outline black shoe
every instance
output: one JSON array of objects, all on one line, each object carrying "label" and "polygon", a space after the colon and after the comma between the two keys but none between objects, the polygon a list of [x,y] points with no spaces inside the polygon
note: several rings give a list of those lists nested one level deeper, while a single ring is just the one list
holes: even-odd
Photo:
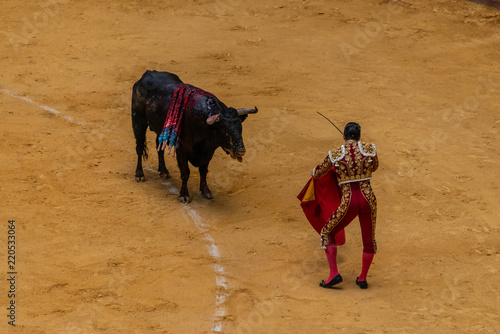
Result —
[{"label": "black shoe", "polygon": [[319,286],[325,288],[331,288],[336,285],[342,282],[343,280],[340,274],[339,274],[335,276],[331,281],[327,283],[323,280],[323,281],[319,283]]},{"label": "black shoe", "polygon": [[367,289],[368,287],[367,281],[358,281],[359,277],[357,277],[356,282],[357,285],[362,289]]}]

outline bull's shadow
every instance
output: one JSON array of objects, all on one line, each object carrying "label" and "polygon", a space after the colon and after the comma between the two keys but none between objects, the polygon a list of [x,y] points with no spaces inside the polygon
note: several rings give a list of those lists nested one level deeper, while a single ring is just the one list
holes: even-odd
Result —
[{"label": "bull's shadow", "polygon": [[159,164],[158,171],[162,178],[171,178],[170,174],[166,167],[164,157],[164,151],[166,147],[176,155],[182,182],[179,199],[182,202],[191,202],[187,186],[190,173],[188,162],[199,168],[200,176],[200,190],[203,198],[212,200],[213,196],[207,184],[208,166],[216,149],[220,147],[233,158],[241,162],[246,150],[242,139],[242,122],[247,118],[248,114],[257,113],[258,109],[228,107],[212,94],[191,85],[183,83],[177,75],[168,72],[148,71],[133,85],[132,104],[132,124],[136,141],[137,163],[135,178],[137,182],[145,182],[145,177],[143,172],[142,159],[148,159],[148,150],[146,144],[146,134],[147,128],[156,133],[156,143]]}]

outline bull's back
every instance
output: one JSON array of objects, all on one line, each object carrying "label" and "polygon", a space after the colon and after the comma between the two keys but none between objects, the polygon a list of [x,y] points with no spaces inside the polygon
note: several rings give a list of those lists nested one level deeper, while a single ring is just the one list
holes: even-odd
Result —
[{"label": "bull's back", "polygon": [[173,84],[182,84],[182,82],[178,76],[172,73],[166,72],[153,71],[147,70],[143,75],[133,86],[133,90],[132,103],[139,107],[152,97],[157,96],[160,90],[166,86]]},{"label": "bull's back", "polygon": [[163,72],[152,70],[154,71],[147,70],[143,75],[139,81],[141,81],[143,86],[152,89],[160,87],[171,84],[183,83],[178,76],[172,73],[167,72]]}]

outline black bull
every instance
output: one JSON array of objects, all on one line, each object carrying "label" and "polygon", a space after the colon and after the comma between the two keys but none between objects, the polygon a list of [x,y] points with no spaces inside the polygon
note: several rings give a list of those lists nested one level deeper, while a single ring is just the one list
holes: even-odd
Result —
[{"label": "black bull", "polygon": [[[136,150],[138,157],[135,177],[137,182],[145,181],[142,164],[142,158],[147,159],[148,155],[148,150],[146,146],[146,133],[148,126],[157,135],[155,147],[159,147],[159,136],[163,129],[172,96],[177,89],[187,87],[193,91],[191,104],[185,108],[181,123],[178,145],[175,152],[181,175],[182,185],[179,198],[181,202],[189,202],[190,200],[187,184],[190,173],[188,162],[199,168],[200,178],[200,189],[202,197],[209,199],[213,198],[206,181],[208,166],[217,148],[222,147],[227,154],[241,162],[245,149],[242,137],[242,123],[250,113],[257,113],[257,109],[240,108],[240,109],[229,108],[212,94],[190,85],[184,84],[177,75],[168,72],[146,71],[142,77],[133,85],[132,106],[132,122],[136,143]],[[162,178],[170,178],[170,174],[165,165],[164,151],[161,147],[158,151],[159,166],[158,171]]]}]

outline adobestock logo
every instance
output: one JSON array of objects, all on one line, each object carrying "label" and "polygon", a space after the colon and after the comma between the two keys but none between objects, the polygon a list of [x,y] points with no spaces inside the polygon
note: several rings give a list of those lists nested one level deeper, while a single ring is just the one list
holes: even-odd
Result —
[{"label": "adobestock logo", "polygon": [[376,12],[371,13],[375,21],[369,22],[363,27],[355,27],[355,34],[352,40],[352,43],[343,42],[338,45],[346,61],[350,64],[352,60],[352,56],[359,54],[365,49],[371,45],[373,41],[377,38],[384,29],[384,24],[390,24],[394,15],[399,14],[403,11],[403,7],[396,2],[389,2],[386,9]]},{"label": "adobestock logo", "polygon": [[27,45],[30,43],[30,39],[34,38],[41,30],[49,24],[50,18],[54,17],[59,13],[60,5],[67,4],[70,0],[60,0],[56,1],[49,1],[45,3],[39,3],[38,6],[39,10],[30,15],[22,17],[22,26],[19,33],[0,31],[5,37],[16,53],[18,53],[20,45]]}]

